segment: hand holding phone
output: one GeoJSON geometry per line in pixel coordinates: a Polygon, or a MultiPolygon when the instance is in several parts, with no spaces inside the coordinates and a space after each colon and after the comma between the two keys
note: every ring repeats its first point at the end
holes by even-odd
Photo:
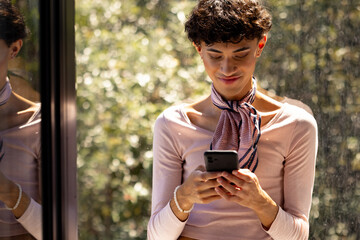
{"type": "Polygon", "coordinates": [[[209,172],[220,171],[224,171],[231,172],[235,170],[239,169],[239,165],[238,156],[237,152],[233,150],[208,150],[204,152],[204,157],[206,169],[209,172]]]}

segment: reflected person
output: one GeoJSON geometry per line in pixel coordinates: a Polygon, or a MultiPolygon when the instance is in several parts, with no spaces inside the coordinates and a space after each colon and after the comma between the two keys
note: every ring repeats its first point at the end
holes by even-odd
{"type": "Polygon", "coordinates": [[[20,96],[13,92],[7,75],[9,62],[17,56],[23,44],[23,40],[27,35],[27,29],[22,16],[16,8],[8,0],[0,0],[0,120],[1,155],[0,170],[0,239],[41,239],[42,230],[41,215],[41,183],[40,179],[41,161],[40,122],[41,121],[40,106],[20,96]]]}
{"type": "Polygon", "coordinates": [[[154,129],[153,150],[153,180],[151,217],[148,224],[148,239],[160,240],[165,239],[280,239],[289,240],[307,239],[309,234],[309,216],[315,171],[315,163],[317,148],[317,125],[314,117],[305,110],[287,102],[278,101],[257,90],[257,81],[254,74],[256,64],[266,46],[268,33],[272,25],[271,16],[264,6],[256,0],[200,0],[191,13],[185,24],[185,31],[202,60],[205,70],[212,82],[209,96],[199,101],[188,104],[180,104],[167,109],[157,118],[154,129]],[[234,150],[238,152],[240,169],[230,172],[205,172],[203,153],[207,149],[220,150],[234,150]]]}

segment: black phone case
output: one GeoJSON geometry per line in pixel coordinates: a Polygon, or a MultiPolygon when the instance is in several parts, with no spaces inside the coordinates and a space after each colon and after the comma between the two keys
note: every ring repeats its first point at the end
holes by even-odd
{"type": "Polygon", "coordinates": [[[206,169],[208,172],[221,171],[226,171],[230,172],[234,170],[237,170],[239,167],[238,155],[236,151],[232,150],[208,150],[204,152],[204,157],[206,169]]]}

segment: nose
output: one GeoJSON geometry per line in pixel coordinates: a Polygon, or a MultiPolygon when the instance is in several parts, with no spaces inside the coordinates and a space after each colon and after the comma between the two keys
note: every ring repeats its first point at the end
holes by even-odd
{"type": "Polygon", "coordinates": [[[225,59],[224,59],[221,65],[221,70],[224,75],[229,76],[237,71],[237,67],[236,63],[234,63],[231,59],[227,58],[225,59]]]}

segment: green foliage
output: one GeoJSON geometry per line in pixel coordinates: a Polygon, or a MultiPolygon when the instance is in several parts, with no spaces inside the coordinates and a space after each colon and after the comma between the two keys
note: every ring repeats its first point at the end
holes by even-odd
{"type": "MultiPolygon", "coordinates": [[[[76,48],[77,70],[79,222],[80,239],[146,239],[146,224],[150,216],[152,149],[152,127],[157,116],[166,108],[181,101],[193,100],[209,93],[209,84],[200,60],[184,33],[183,21],[196,1],[162,0],[138,0],[134,1],[104,0],[76,0],[76,48]]],[[[258,64],[256,74],[262,87],[273,93],[301,100],[312,108],[319,127],[319,148],[316,177],[310,223],[311,239],[359,239],[360,165],[360,149],[359,134],[360,124],[359,69],[360,39],[355,33],[360,23],[359,4],[354,1],[335,1],[317,0],[280,1],[268,0],[267,4],[273,16],[274,23],[265,51],[258,64]]]]}
{"type": "Polygon", "coordinates": [[[319,131],[319,146],[316,176],[310,222],[311,239],[359,239],[360,192],[359,143],[360,131],[360,98],[358,93],[360,88],[360,76],[358,68],[360,51],[360,38],[356,36],[356,28],[360,23],[360,5],[354,1],[304,1],[269,1],[270,8],[273,15],[274,25],[265,53],[257,66],[257,73],[263,86],[279,95],[284,95],[301,100],[311,107],[317,120],[319,131]]]}
{"type": "Polygon", "coordinates": [[[192,4],[187,2],[165,1],[112,1],[76,1],[76,47],[77,69],[78,120],[78,158],[80,222],[80,239],[112,239],[145,238],[145,231],[150,212],[152,153],[152,127],[157,116],[167,107],[184,99],[202,94],[209,85],[207,81],[200,80],[203,73],[192,46],[185,37],[181,21],[184,17],[184,11],[188,12],[192,4]]]}

